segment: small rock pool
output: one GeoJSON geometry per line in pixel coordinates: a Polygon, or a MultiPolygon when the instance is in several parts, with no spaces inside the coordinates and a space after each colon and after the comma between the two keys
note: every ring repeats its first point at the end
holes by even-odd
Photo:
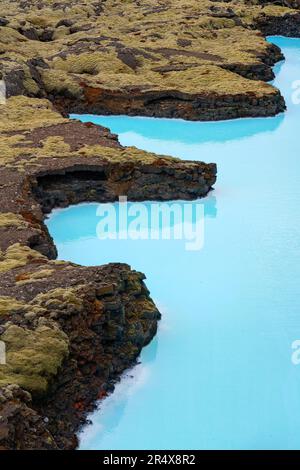
{"type": "Polygon", "coordinates": [[[114,261],[124,262],[147,274],[147,285],[163,316],[157,337],[142,353],[140,364],[127,373],[111,395],[91,417],[93,424],[86,427],[80,435],[82,449],[300,449],[300,366],[292,361],[292,344],[300,335],[300,102],[300,40],[274,37],[269,39],[283,48],[286,62],[277,65],[275,85],[280,88],[286,99],[289,111],[276,117],[207,123],[176,120],[126,117],[80,116],[81,120],[102,124],[118,134],[122,144],[189,159],[217,162],[218,178],[214,191],[202,201],[205,215],[203,248],[198,251],[187,251],[181,240],[101,241],[96,236],[97,204],[83,204],[54,212],[46,222],[58,248],[59,258],[87,265],[101,264],[114,261]]]}

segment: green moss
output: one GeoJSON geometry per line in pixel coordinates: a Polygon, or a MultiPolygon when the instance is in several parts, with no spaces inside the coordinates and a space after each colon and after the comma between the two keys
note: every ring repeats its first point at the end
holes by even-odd
{"type": "Polygon", "coordinates": [[[9,27],[0,27],[0,43],[5,44],[10,44],[18,42],[25,42],[28,40],[27,39],[15,30],[9,27]]]}
{"type": "Polygon", "coordinates": [[[49,277],[56,271],[53,269],[43,269],[41,270],[29,273],[26,279],[22,279],[18,281],[17,281],[19,285],[30,283],[34,281],[44,280],[44,279],[49,277]]]}
{"type": "MultiPolygon", "coordinates": [[[[270,85],[259,80],[247,79],[237,73],[228,71],[238,69],[251,71],[251,67],[265,66],[265,57],[269,54],[270,46],[263,37],[254,30],[258,18],[264,14],[266,19],[294,14],[298,11],[283,6],[271,5],[263,6],[255,1],[237,0],[226,2],[187,0],[168,0],[158,9],[156,0],[122,1],[108,0],[104,2],[101,15],[97,14],[94,0],[66,0],[61,4],[54,1],[33,2],[24,10],[20,0],[3,0],[3,10],[10,22],[8,27],[0,28],[1,74],[12,76],[24,76],[22,83],[27,94],[33,97],[47,93],[57,97],[62,96],[75,101],[101,99],[101,93],[111,94],[113,98],[123,94],[136,96],[162,92],[186,95],[192,101],[210,94],[217,100],[232,95],[235,103],[242,102],[249,96],[255,99],[275,97],[279,92],[270,85]],[[27,39],[20,31],[33,29],[38,35],[55,31],[54,40],[40,41],[27,39]],[[35,58],[43,59],[35,66],[35,74],[29,64],[35,58]],[[71,20],[71,28],[62,24],[60,20],[71,20]],[[40,74],[41,81],[35,78],[40,74]]],[[[98,157],[120,162],[124,160],[154,162],[155,155],[129,148],[124,150],[112,149],[98,145],[82,145],[78,151],[72,151],[62,137],[53,135],[43,139],[38,143],[30,141],[31,130],[68,122],[45,100],[19,96],[10,98],[5,106],[0,106],[0,163],[24,173],[26,166],[42,166],[41,158],[98,157]]]]}
{"type": "MultiPolygon", "coordinates": [[[[157,0],[125,1],[108,0],[102,4],[103,10],[99,16],[94,0],[66,0],[61,4],[50,0],[39,3],[34,2],[24,10],[21,0],[3,0],[3,10],[10,21],[9,27],[0,28],[1,68],[4,74],[22,70],[25,76],[23,83],[26,93],[32,96],[46,92],[53,95],[63,95],[76,100],[83,99],[86,87],[120,93],[128,92],[175,91],[193,95],[209,92],[217,94],[257,93],[258,97],[272,94],[272,87],[255,80],[247,80],[237,73],[227,72],[228,67],[263,65],[270,46],[261,35],[254,30],[258,19],[262,14],[266,19],[294,14],[298,11],[287,7],[295,2],[284,1],[287,6],[272,5],[263,6],[255,0],[234,0],[226,2],[216,2],[208,0],[170,0],[161,3],[162,9],[157,9],[157,0]],[[30,40],[20,33],[23,28],[29,30],[33,28],[38,35],[49,31],[54,32],[53,40],[43,41],[30,40]],[[27,62],[40,56],[49,67],[37,67],[36,71],[42,75],[43,87],[34,78],[27,62]],[[61,24],[61,20],[71,20],[72,27],[61,24]],[[164,73],[165,68],[170,69],[174,68],[174,72],[164,73]]],[[[16,111],[8,117],[12,127],[22,128],[22,124],[16,111]]],[[[46,109],[42,107],[37,115],[39,120],[47,125],[48,118],[46,109]]],[[[27,115],[27,127],[36,128],[36,119],[27,115]]],[[[21,114],[26,119],[26,108],[21,114]]],[[[19,102],[18,110],[23,105],[19,102]]]]}
{"type": "Polygon", "coordinates": [[[25,79],[23,80],[23,84],[26,91],[29,95],[37,95],[39,92],[39,87],[37,83],[35,82],[31,76],[27,70],[25,74],[25,79]]]}
{"type": "MultiPolygon", "coordinates": [[[[42,28],[45,28],[49,26],[53,25],[53,17],[44,15],[32,15],[34,14],[27,16],[27,20],[33,25],[38,26],[42,28]]],[[[57,21],[56,17],[54,20],[55,21],[56,20],[57,21]]]]}
{"type": "Polygon", "coordinates": [[[47,310],[39,305],[34,299],[32,302],[28,303],[23,302],[12,297],[6,296],[0,296],[0,315],[7,317],[7,320],[10,320],[11,316],[12,315],[17,313],[25,316],[23,318],[35,318],[39,316],[43,316],[46,315],[47,310]]]}
{"type": "Polygon", "coordinates": [[[60,288],[52,289],[45,293],[38,294],[33,300],[31,304],[48,309],[54,309],[65,310],[66,313],[68,309],[73,312],[81,310],[83,306],[83,302],[82,298],[78,295],[83,286],[77,286],[73,288],[60,288]]]}
{"type": "Polygon", "coordinates": [[[15,299],[11,297],[5,296],[0,296],[0,316],[3,315],[7,315],[24,310],[25,306],[27,305],[22,302],[18,301],[15,299]]]}
{"type": "MultiPolygon", "coordinates": [[[[20,66],[26,75],[24,83],[27,94],[37,95],[39,85],[35,82],[27,65],[27,60],[41,56],[50,68],[39,68],[47,93],[64,94],[79,100],[83,95],[82,83],[91,87],[122,91],[130,86],[156,90],[166,90],[172,86],[175,90],[190,93],[203,93],[203,68],[211,65],[209,87],[217,93],[221,90],[231,93],[236,89],[243,93],[254,90],[263,95],[270,91],[259,81],[245,81],[239,74],[227,75],[221,67],[225,64],[263,64],[262,57],[267,54],[269,45],[262,36],[253,31],[258,17],[265,15],[265,19],[293,15],[298,11],[287,7],[271,4],[263,7],[256,1],[237,0],[226,2],[171,0],[162,4],[165,8],[158,11],[156,0],[142,0],[138,3],[108,0],[103,5],[102,15],[96,15],[94,1],[65,0],[62,5],[44,1],[38,7],[35,3],[24,13],[20,1],[3,1],[3,8],[11,20],[10,27],[0,28],[0,49],[7,61],[1,63],[5,70],[20,66]],[[43,42],[29,40],[19,33],[21,19],[25,24],[25,29],[34,27],[39,34],[50,29],[54,31],[53,41],[43,42]],[[190,66],[194,79],[178,70],[172,76],[155,70],[164,67],[179,67],[190,66]],[[68,19],[79,31],[70,35],[70,28],[64,25],[57,26],[58,21],[68,19]],[[186,46],[180,46],[178,39],[190,41],[186,46]],[[227,11],[229,7],[236,16],[228,18],[227,11]],[[135,64],[133,68],[129,65],[133,57],[135,64]],[[126,63],[126,53],[130,59],[126,63]]],[[[295,3],[286,1],[287,5],[295,3]]]]}
{"type": "Polygon", "coordinates": [[[283,16],[289,13],[293,13],[294,12],[293,9],[283,5],[274,5],[270,4],[263,7],[263,13],[267,15],[272,16],[278,17],[279,16],[283,16]]]}
{"type": "Polygon", "coordinates": [[[252,93],[256,93],[257,96],[261,96],[276,93],[273,87],[263,82],[259,82],[259,88],[257,82],[245,78],[216,66],[210,65],[208,66],[195,67],[184,71],[167,73],[161,81],[159,88],[178,90],[190,94],[202,94],[208,92],[214,93],[222,95],[226,93],[232,95],[252,93]]]}
{"type": "Polygon", "coordinates": [[[12,213],[0,213],[0,228],[9,228],[13,227],[18,228],[24,228],[28,227],[28,224],[21,215],[16,214],[12,213]]]}
{"type": "Polygon", "coordinates": [[[74,55],[76,54],[70,54],[64,59],[60,57],[57,57],[50,63],[55,69],[62,70],[69,73],[76,74],[84,74],[95,75],[101,72],[104,73],[131,73],[131,69],[118,59],[115,52],[108,50],[100,52],[90,52],[74,55]]]}
{"type": "MultiPolygon", "coordinates": [[[[96,158],[122,163],[135,162],[151,163],[157,160],[157,158],[166,162],[171,162],[175,160],[167,157],[157,156],[156,154],[139,150],[135,147],[117,148],[106,147],[102,145],[85,145],[83,142],[81,147],[76,151],[71,150],[70,145],[64,141],[63,137],[54,135],[44,138],[40,143],[38,147],[31,142],[30,137],[30,131],[36,129],[58,124],[69,123],[70,120],[62,118],[52,107],[50,103],[45,100],[18,96],[8,99],[5,107],[3,107],[4,112],[0,124],[0,133],[2,130],[2,135],[0,139],[0,164],[15,168],[21,171],[28,165],[39,165],[42,158],[73,158],[77,157],[96,158]],[[21,133],[12,136],[8,134],[12,131],[13,127],[21,133]]],[[[17,226],[24,227],[26,222],[19,216],[4,214],[0,216],[0,227],[12,225],[17,226]]],[[[0,259],[0,271],[1,269],[1,257],[0,259]]]]}
{"type": "Polygon", "coordinates": [[[73,77],[64,71],[58,70],[47,69],[40,72],[42,76],[46,91],[49,93],[55,93],[59,95],[63,94],[67,94],[75,98],[79,98],[82,94],[82,88],[76,79],[76,77],[73,77]]]}
{"type": "Polygon", "coordinates": [[[17,384],[23,388],[36,395],[46,393],[49,383],[57,373],[68,353],[68,340],[66,335],[57,327],[39,326],[34,330],[30,330],[13,325],[8,327],[4,334],[0,335],[0,340],[6,344],[6,356],[7,364],[0,367],[0,385],[17,384]]]}
{"type": "Polygon", "coordinates": [[[4,252],[0,250],[0,272],[6,272],[12,269],[20,267],[27,265],[30,261],[38,259],[48,259],[36,251],[31,249],[27,246],[23,246],[18,243],[12,245],[4,252]]]}
{"type": "Polygon", "coordinates": [[[61,26],[55,30],[52,37],[54,41],[61,38],[65,38],[64,37],[69,35],[70,34],[70,30],[69,28],[64,26],[61,26]]]}
{"type": "Polygon", "coordinates": [[[48,125],[58,124],[66,121],[60,114],[54,111],[53,107],[49,101],[35,98],[30,98],[23,96],[15,96],[8,99],[5,105],[0,105],[1,120],[0,121],[0,132],[5,132],[28,131],[41,126],[41,122],[44,127],[48,125]]]}

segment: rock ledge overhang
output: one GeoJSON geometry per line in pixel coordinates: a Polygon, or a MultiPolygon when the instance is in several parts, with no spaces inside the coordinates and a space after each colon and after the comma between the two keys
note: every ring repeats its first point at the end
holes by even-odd
{"type": "Polygon", "coordinates": [[[109,202],[117,200],[118,196],[125,195],[131,200],[150,200],[195,199],[206,195],[216,181],[216,165],[190,161],[152,154],[132,147],[122,147],[115,136],[107,129],[96,125],[63,118],[47,100],[17,96],[8,99],[6,105],[0,106],[0,199],[0,341],[5,341],[7,352],[7,364],[0,367],[0,447],[5,449],[26,448],[74,448],[77,444],[76,433],[97,400],[106,396],[113,388],[113,383],[125,369],[133,365],[141,350],[155,335],[160,314],[152,300],[144,282],[144,275],[134,271],[127,265],[117,264],[87,268],[66,262],[56,261],[56,249],[44,223],[45,215],[54,208],[85,201],[109,202]]]}

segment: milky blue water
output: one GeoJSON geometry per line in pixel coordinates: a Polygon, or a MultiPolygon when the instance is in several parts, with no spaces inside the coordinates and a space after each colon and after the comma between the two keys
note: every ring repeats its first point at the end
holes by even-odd
{"type": "Polygon", "coordinates": [[[158,335],[142,353],[141,364],[124,376],[116,390],[91,417],[93,425],[86,427],[80,436],[83,449],[300,449],[300,365],[294,365],[291,360],[293,340],[300,339],[300,300],[299,296],[300,264],[300,106],[292,103],[293,82],[300,79],[300,40],[277,38],[269,38],[282,48],[287,61],[276,66],[276,84],[287,99],[288,112],[274,118],[240,120],[214,123],[186,122],[178,120],[120,117],[82,116],[82,120],[102,124],[118,134],[122,144],[190,159],[218,163],[218,179],[215,188],[203,202],[205,207],[205,241],[201,251],[186,251],[184,241],[134,241],[98,240],[96,236],[96,204],[85,204],[54,212],[47,224],[57,244],[60,258],[88,265],[117,261],[125,262],[147,274],[147,285],[163,316],[158,335]]]}

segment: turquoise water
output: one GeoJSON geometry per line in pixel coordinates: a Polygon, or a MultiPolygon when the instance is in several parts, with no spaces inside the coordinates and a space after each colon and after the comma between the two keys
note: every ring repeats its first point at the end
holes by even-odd
{"type": "Polygon", "coordinates": [[[146,273],[148,286],[163,315],[158,335],[142,354],[140,364],[125,375],[112,394],[91,417],[93,425],[86,427],[80,436],[83,449],[300,449],[300,367],[291,363],[292,342],[300,337],[300,307],[299,290],[300,268],[300,106],[292,103],[292,82],[300,79],[300,40],[277,38],[269,38],[283,49],[287,61],[275,67],[276,83],[286,98],[289,110],[276,118],[248,119],[215,123],[187,122],[176,120],[122,117],[82,116],[82,120],[92,121],[106,126],[119,135],[122,144],[196,160],[218,163],[218,180],[212,193],[203,201],[205,208],[205,241],[201,251],[185,251],[183,241],[103,241],[96,239],[96,204],[85,204],[54,212],[47,223],[57,245],[60,258],[88,265],[101,264],[112,261],[127,262],[133,267],[146,273]]]}

